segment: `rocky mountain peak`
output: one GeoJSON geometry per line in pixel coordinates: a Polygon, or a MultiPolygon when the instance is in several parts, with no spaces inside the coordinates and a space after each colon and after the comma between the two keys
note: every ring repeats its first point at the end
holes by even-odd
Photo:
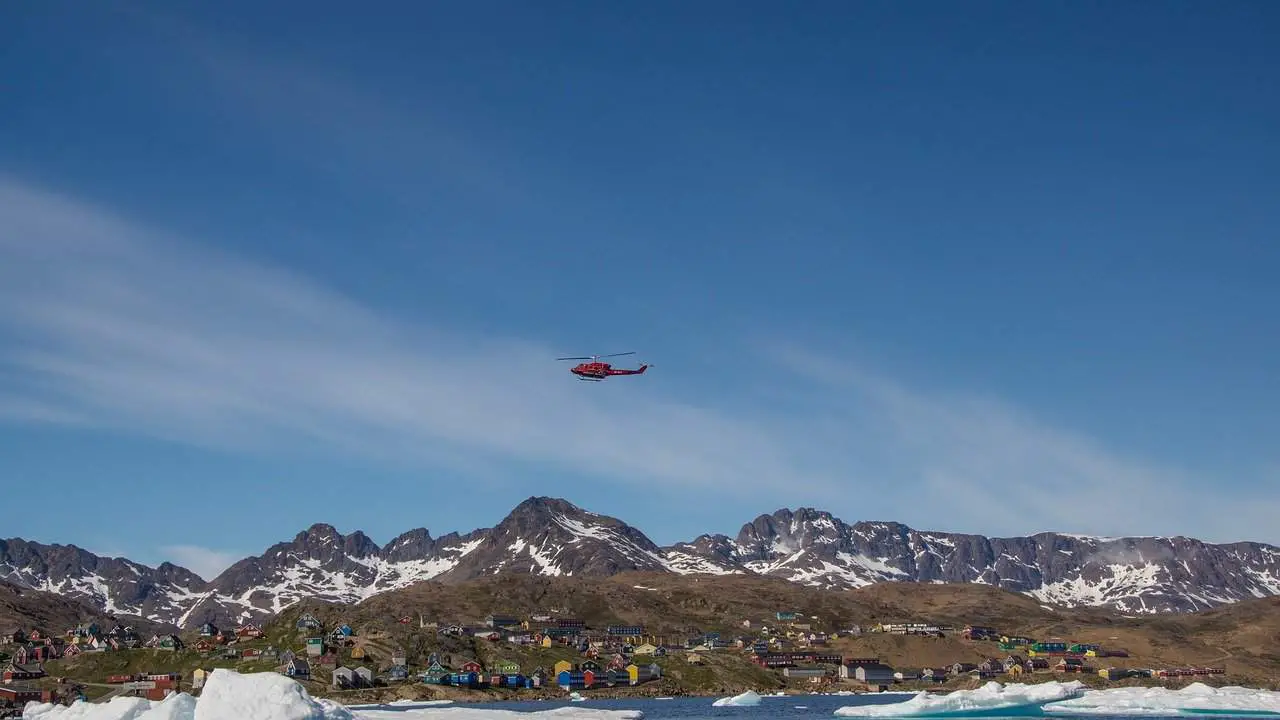
{"type": "Polygon", "coordinates": [[[111,611],[189,626],[213,615],[228,622],[262,618],[306,597],[353,603],[375,594],[425,581],[456,582],[503,572],[551,576],[605,576],[629,570],[715,575],[738,573],[768,575],[807,585],[845,589],[883,581],[968,583],[977,581],[1029,595],[1047,604],[1100,606],[1131,614],[1194,610],[1262,595],[1280,595],[1280,548],[1258,543],[1209,544],[1192,538],[1100,538],[1051,533],[1009,538],[916,530],[897,522],[860,521],[849,525],[829,512],[811,507],[782,508],[743,524],[736,537],[711,533],[661,548],[638,529],[617,518],[588,511],[564,499],[533,495],[520,503],[493,528],[433,537],[424,527],[407,531],[382,548],[360,530],[344,535],[333,526],[320,522],[258,555],[242,559],[208,584],[184,568],[165,562],[155,569],[121,558],[103,558],[72,545],[42,545],[17,538],[0,542],[0,578],[26,587],[62,593],[111,611]]]}

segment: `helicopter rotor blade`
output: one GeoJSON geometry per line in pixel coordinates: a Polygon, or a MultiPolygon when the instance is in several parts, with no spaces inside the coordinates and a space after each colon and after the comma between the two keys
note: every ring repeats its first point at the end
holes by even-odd
{"type": "Polygon", "coordinates": [[[595,359],[595,356],[585,356],[583,357],[566,357],[556,358],[556,360],[591,360],[595,359]]]}
{"type": "Polygon", "coordinates": [[[634,355],[637,353],[634,351],[627,352],[617,353],[606,355],[602,355],[597,357],[613,357],[629,355],[634,355]]]}

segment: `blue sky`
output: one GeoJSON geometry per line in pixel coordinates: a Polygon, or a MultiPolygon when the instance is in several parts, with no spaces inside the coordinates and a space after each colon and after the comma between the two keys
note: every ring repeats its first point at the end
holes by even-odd
{"type": "Polygon", "coordinates": [[[899,520],[920,528],[999,534],[1057,531],[1280,541],[1276,528],[1280,258],[1280,8],[1271,3],[644,3],[381,3],[375,12],[346,3],[80,3],[60,0],[0,7],[0,452],[6,511],[2,536],[70,543],[147,562],[178,560],[205,575],[319,521],[385,541],[414,526],[440,533],[492,525],[525,496],[551,494],[629,521],[663,543],[724,531],[779,507],[822,506],[846,520],[899,520]],[[579,384],[555,356],[631,351],[657,366],[643,378],[579,384]]]}

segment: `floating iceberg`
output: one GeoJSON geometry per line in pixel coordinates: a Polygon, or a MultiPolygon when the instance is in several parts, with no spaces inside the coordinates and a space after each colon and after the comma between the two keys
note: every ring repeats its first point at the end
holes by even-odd
{"type": "Polygon", "coordinates": [[[22,720],[530,720],[531,716],[564,720],[643,720],[644,712],[631,710],[586,710],[568,707],[536,712],[447,707],[432,707],[434,701],[397,701],[389,705],[347,707],[328,700],[312,698],[301,684],[281,674],[268,672],[243,675],[227,669],[217,669],[210,674],[199,699],[185,693],[171,694],[161,702],[141,698],[117,697],[105,703],[76,702],[70,706],[29,702],[23,710],[22,720]],[[360,707],[385,709],[356,709],[360,707]]]}
{"type": "Polygon", "coordinates": [[[1078,681],[1064,683],[1054,682],[1027,685],[1023,684],[1004,685],[994,680],[977,689],[954,691],[945,695],[922,692],[903,702],[839,707],[834,715],[845,717],[1004,717],[1020,715],[1041,715],[1041,706],[1047,703],[1079,697],[1084,685],[1078,681]]]}
{"type": "Polygon", "coordinates": [[[1182,714],[1191,715],[1280,716],[1280,692],[1246,688],[1233,686],[1217,688],[1200,683],[1194,683],[1178,690],[1161,687],[1130,687],[1091,691],[1078,698],[1047,704],[1043,709],[1046,713],[1083,715],[1134,716],[1146,715],[1165,716],[1182,714]]]}
{"type": "Polygon", "coordinates": [[[716,707],[733,706],[755,706],[760,704],[762,697],[751,689],[741,694],[731,697],[717,699],[711,704],[716,707]]]}

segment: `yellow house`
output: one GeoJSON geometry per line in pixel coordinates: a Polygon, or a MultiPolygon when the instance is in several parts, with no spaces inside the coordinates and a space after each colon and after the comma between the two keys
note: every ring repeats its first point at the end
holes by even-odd
{"type": "Polygon", "coordinates": [[[548,648],[552,647],[552,640],[550,636],[544,636],[541,642],[541,646],[544,648],[548,648]]]}
{"type": "Polygon", "coordinates": [[[661,670],[657,665],[648,664],[641,666],[634,663],[626,667],[629,678],[630,684],[634,685],[656,679],[661,676],[661,670]]]}
{"type": "Polygon", "coordinates": [[[207,678],[208,673],[209,672],[202,668],[197,668],[192,673],[192,689],[199,689],[203,687],[207,678]]]}
{"type": "Polygon", "coordinates": [[[364,648],[360,646],[356,646],[358,647],[353,648],[350,655],[352,659],[363,659],[366,654],[364,648]]]}
{"type": "Polygon", "coordinates": [[[1016,664],[1011,664],[1006,672],[1006,674],[1013,676],[1021,675],[1024,673],[1025,669],[1023,665],[1014,663],[1016,664]]]}
{"type": "Polygon", "coordinates": [[[651,656],[655,654],[658,648],[655,645],[648,643],[643,644],[635,647],[633,651],[634,655],[640,655],[651,656]]]}
{"type": "Polygon", "coordinates": [[[553,667],[554,675],[558,677],[561,672],[572,671],[573,669],[573,664],[563,660],[556,663],[553,667]]]}

